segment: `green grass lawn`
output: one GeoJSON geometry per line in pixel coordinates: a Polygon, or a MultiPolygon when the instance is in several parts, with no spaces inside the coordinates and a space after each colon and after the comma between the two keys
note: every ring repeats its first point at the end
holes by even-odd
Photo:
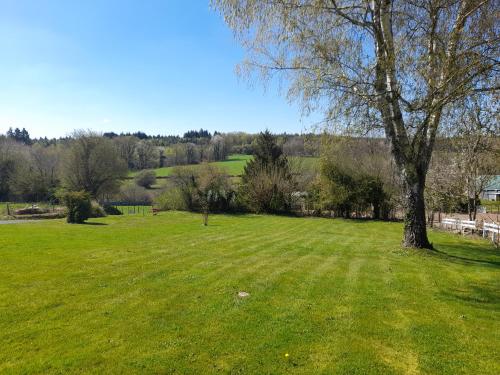
{"type": "MultiPolygon", "coordinates": [[[[229,156],[227,160],[218,162],[214,162],[210,163],[226,170],[229,175],[235,176],[239,175],[243,173],[243,169],[246,164],[252,157],[251,155],[245,155],[235,154],[229,156]]],[[[170,175],[175,167],[165,167],[163,168],[158,168],[153,170],[156,172],[157,177],[166,177],[170,175]]],[[[186,166],[192,168],[199,168],[202,164],[200,164],[186,166]]],[[[135,171],[130,173],[131,176],[134,176],[139,172],[135,171]]]]}
{"type": "MultiPolygon", "coordinates": [[[[242,174],[244,170],[244,168],[248,161],[252,159],[252,155],[234,154],[229,156],[227,160],[217,162],[213,162],[209,164],[215,165],[226,171],[227,174],[231,176],[238,176],[242,174]]],[[[302,167],[307,168],[317,168],[319,158],[311,157],[291,157],[291,161],[297,160],[302,167]]],[[[157,177],[166,177],[170,175],[175,167],[165,167],[163,168],[158,168],[153,170],[156,172],[157,177]]],[[[200,168],[201,164],[194,165],[190,165],[185,167],[192,168],[200,168]]],[[[134,176],[140,172],[134,171],[135,172],[130,172],[130,176],[134,176]]]]}
{"type": "Polygon", "coordinates": [[[0,225],[0,373],[162,373],[197,374],[223,373],[268,374],[500,374],[500,251],[484,241],[469,239],[447,233],[431,232],[431,239],[438,251],[433,253],[400,249],[402,224],[390,223],[248,215],[238,216],[211,216],[208,227],[202,227],[200,215],[175,212],[155,216],[129,215],[90,220],[92,225],[70,225],[59,219],[18,225],[0,225]],[[251,295],[241,300],[237,291],[246,291],[251,295]]]}
{"type": "Polygon", "coordinates": [[[480,205],[486,207],[488,213],[496,213],[500,211],[500,201],[496,201],[482,200],[480,205]]]}

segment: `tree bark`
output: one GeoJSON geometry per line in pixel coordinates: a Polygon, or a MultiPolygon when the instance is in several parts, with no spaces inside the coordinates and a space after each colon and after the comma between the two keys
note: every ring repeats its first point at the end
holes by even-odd
{"type": "Polygon", "coordinates": [[[472,209],[473,201],[472,197],[471,199],[469,194],[468,198],[468,202],[467,206],[468,210],[468,214],[469,220],[473,220],[472,215],[473,217],[472,211],[473,213],[473,207],[472,209]]]}
{"type": "Polygon", "coordinates": [[[379,220],[381,216],[381,206],[379,202],[374,202],[373,205],[373,217],[375,220],[379,220]]]}
{"type": "Polygon", "coordinates": [[[426,222],[424,196],[424,190],[425,182],[422,182],[422,179],[406,180],[405,183],[405,204],[404,227],[404,234],[403,245],[407,247],[431,249],[433,248],[427,237],[426,222]]]}
{"type": "Polygon", "coordinates": [[[475,221],[477,216],[477,212],[478,206],[477,208],[477,203],[479,199],[479,197],[477,193],[476,192],[474,196],[473,209],[472,216],[472,220],[475,221]]]}

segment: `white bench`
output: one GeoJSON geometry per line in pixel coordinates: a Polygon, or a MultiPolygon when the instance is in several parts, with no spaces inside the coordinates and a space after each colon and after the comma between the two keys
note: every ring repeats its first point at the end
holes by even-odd
{"type": "Polygon", "coordinates": [[[500,235],[500,225],[495,223],[485,223],[487,222],[483,223],[483,237],[490,237],[488,233],[492,233],[492,241],[496,243],[499,239],[500,235]]]}

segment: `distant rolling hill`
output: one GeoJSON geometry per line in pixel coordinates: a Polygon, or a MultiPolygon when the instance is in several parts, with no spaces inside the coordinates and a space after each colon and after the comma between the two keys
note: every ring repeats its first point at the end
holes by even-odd
{"type": "MultiPolygon", "coordinates": [[[[237,176],[241,175],[247,162],[253,158],[253,155],[234,154],[229,156],[227,160],[209,163],[215,165],[223,169],[231,176],[237,176]]],[[[290,161],[301,163],[304,168],[317,168],[319,158],[309,157],[291,157],[290,161]]],[[[164,167],[162,168],[153,169],[156,173],[157,177],[169,177],[175,167],[164,167]]],[[[197,164],[193,165],[184,166],[190,168],[200,168],[202,164],[197,164]]],[[[136,171],[131,171],[128,177],[133,177],[140,172],[136,171]]]]}

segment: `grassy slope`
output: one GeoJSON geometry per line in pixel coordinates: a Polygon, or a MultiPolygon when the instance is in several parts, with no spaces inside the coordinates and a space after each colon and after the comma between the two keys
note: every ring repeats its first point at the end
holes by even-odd
{"type": "Polygon", "coordinates": [[[500,210],[500,201],[494,201],[482,200],[481,203],[481,205],[487,208],[487,212],[492,213],[499,212],[500,210]]]}
{"type": "MultiPolygon", "coordinates": [[[[243,169],[246,164],[252,157],[251,155],[245,155],[235,154],[229,156],[227,160],[219,162],[214,162],[210,164],[216,165],[226,170],[229,175],[238,175],[242,173],[243,169]]],[[[173,171],[174,167],[155,168],[156,176],[161,177],[169,176],[173,171]]],[[[199,168],[200,164],[196,165],[190,165],[189,168],[199,168]]],[[[133,176],[139,172],[131,172],[130,175],[133,176]]]]}
{"type": "Polygon", "coordinates": [[[220,372],[250,373],[439,374],[500,374],[498,351],[500,344],[500,253],[484,241],[463,239],[447,233],[432,233],[431,238],[440,252],[433,255],[399,249],[401,225],[396,223],[360,222],[339,220],[288,218],[268,216],[211,216],[209,227],[202,227],[200,216],[186,213],[162,213],[155,217],[130,216],[93,219],[94,225],[71,226],[60,221],[0,226],[0,373],[56,373],[79,372],[108,373],[213,373],[220,372]],[[243,301],[235,295],[243,289],[252,295],[243,301]]]}
{"type": "MultiPolygon", "coordinates": [[[[228,174],[232,176],[242,175],[245,164],[253,157],[250,155],[234,154],[229,156],[227,160],[218,162],[210,163],[225,170],[228,174]]],[[[297,158],[304,167],[309,168],[316,168],[317,164],[318,158],[308,157],[301,158],[297,158]]],[[[156,175],[159,177],[163,177],[168,176],[172,173],[173,167],[167,167],[155,169],[156,175]]],[[[193,168],[199,168],[200,164],[187,166],[193,168]]],[[[130,172],[130,175],[133,176],[139,172],[130,172]]],[[[291,160],[296,159],[292,157],[291,160]]]]}

